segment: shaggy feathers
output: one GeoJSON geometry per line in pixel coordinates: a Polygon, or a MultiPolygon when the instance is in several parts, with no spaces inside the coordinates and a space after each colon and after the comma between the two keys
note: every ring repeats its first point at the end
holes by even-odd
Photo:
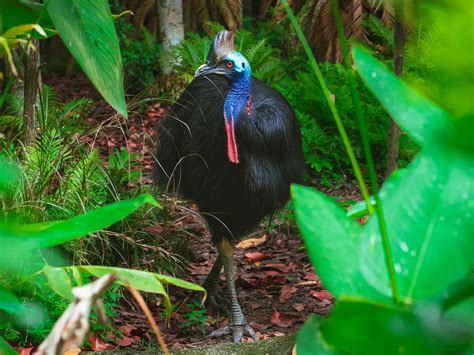
{"type": "Polygon", "coordinates": [[[252,103],[250,117],[244,109],[240,114],[235,130],[240,160],[239,164],[230,164],[227,154],[226,138],[223,113],[224,102],[230,86],[228,80],[218,75],[211,75],[195,79],[172,108],[160,127],[155,175],[158,182],[168,190],[176,191],[185,197],[195,201],[208,222],[216,243],[223,237],[236,242],[266,215],[284,206],[289,197],[289,185],[302,180],[303,166],[299,129],[291,107],[281,95],[257,79],[252,78],[251,87],[252,103]]]}

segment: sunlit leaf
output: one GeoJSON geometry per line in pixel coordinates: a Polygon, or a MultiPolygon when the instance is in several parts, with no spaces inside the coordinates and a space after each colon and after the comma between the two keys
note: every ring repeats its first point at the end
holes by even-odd
{"type": "Polygon", "coordinates": [[[397,77],[379,61],[372,56],[365,50],[358,47],[354,47],[353,52],[354,59],[358,72],[368,87],[402,129],[418,144],[423,145],[439,136],[445,130],[449,128],[451,118],[449,113],[405,84],[402,80],[397,77]]]}
{"type": "Polygon", "coordinates": [[[42,269],[44,273],[47,278],[49,286],[58,294],[64,298],[70,300],[74,299],[71,291],[72,287],[71,281],[67,273],[63,268],[59,268],[46,266],[42,269]]]}
{"type": "Polygon", "coordinates": [[[145,204],[159,205],[151,195],[142,195],[132,199],[120,201],[114,203],[63,221],[58,221],[29,225],[0,225],[0,239],[4,246],[0,251],[0,264],[16,261],[12,256],[16,255],[20,249],[25,254],[32,250],[56,246],[108,227],[126,217],[145,204]]]}
{"type": "Polygon", "coordinates": [[[347,295],[358,296],[382,300],[386,302],[391,302],[389,297],[385,297],[366,282],[358,266],[360,262],[359,246],[361,229],[359,225],[346,215],[345,211],[330,198],[310,188],[293,185],[292,193],[297,221],[312,263],[327,289],[336,297],[347,295]]]}
{"type": "Polygon", "coordinates": [[[335,304],[330,317],[322,322],[320,326],[322,337],[326,343],[339,350],[346,352],[360,354],[380,354],[382,349],[384,353],[396,354],[403,353],[409,354],[460,353],[468,348],[470,341],[470,333],[462,329],[458,325],[447,322],[441,317],[435,308],[429,307],[420,307],[416,309],[407,309],[363,300],[342,298],[335,304]],[[361,336],[361,331],[370,330],[370,336],[361,336]]]}
{"type": "Polygon", "coordinates": [[[56,29],[67,47],[82,69],[107,102],[123,116],[127,117],[127,112],[123,88],[122,64],[119,44],[108,2],[107,0],[78,0],[73,2],[61,0],[49,0],[48,5],[48,12],[56,29]]]}

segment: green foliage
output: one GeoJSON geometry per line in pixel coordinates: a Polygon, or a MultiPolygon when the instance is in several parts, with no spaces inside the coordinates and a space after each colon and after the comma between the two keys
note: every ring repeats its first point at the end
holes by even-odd
{"type": "Polygon", "coordinates": [[[385,221],[390,239],[390,248],[402,304],[393,306],[376,217],[372,216],[364,226],[357,225],[340,207],[327,197],[308,188],[296,187],[292,189],[297,219],[311,259],[323,282],[338,299],[331,316],[327,321],[311,318],[298,336],[297,347],[304,353],[313,353],[316,346],[324,353],[358,352],[379,353],[382,348],[395,352],[402,347],[407,353],[462,352],[472,345],[472,322],[465,323],[465,312],[469,312],[472,321],[472,287],[459,287],[462,297],[447,292],[455,282],[472,283],[466,276],[471,272],[474,261],[470,252],[474,246],[471,236],[474,229],[473,205],[474,187],[472,178],[474,150],[471,137],[474,133],[473,117],[462,118],[453,122],[447,114],[433,103],[415,93],[368,54],[358,48],[353,53],[360,75],[397,122],[422,146],[422,150],[406,169],[386,182],[380,192],[381,203],[385,212],[385,221]],[[446,310],[446,304],[463,308],[454,314],[446,310]],[[364,329],[374,329],[378,335],[365,333],[364,329]],[[391,325],[395,320],[398,324],[395,330],[391,325]]]}
{"type": "Polygon", "coordinates": [[[132,24],[121,17],[117,22],[117,31],[121,46],[121,52],[123,64],[126,71],[126,90],[137,91],[150,87],[156,83],[156,77],[160,72],[161,66],[160,62],[161,44],[156,42],[156,38],[149,33],[146,28],[142,28],[139,33],[135,34],[135,30],[132,24]]]}
{"type": "MultiPolygon", "coordinates": [[[[312,175],[318,176],[325,185],[331,185],[333,180],[341,180],[351,167],[349,161],[340,158],[346,153],[341,139],[337,134],[337,129],[333,122],[330,110],[326,103],[322,90],[310,71],[304,69],[295,73],[295,77],[287,76],[276,83],[275,87],[282,93],[292,106],[300,123],[302,138],[302,146],[306,162],[311,169],[312,175]]],[[[343,123],[354,147],[355,153],[358,158],[362,158],[362,147],[360,143],[358,128],[350,93],[350,89],[342,65],[325,63],[319,66],[332,93],[343,123]]],[[[388,118],[379,104],[368,90],[362,88],[363,107],[368,124],[370,137],[373,143],[375,159],[383,162],[385,158],[388,123],[388,118]]]]}
{"type": "Polygon", "coordinates": [[[59,0],[49,0],[47,10],[56,29],[59,33],[64,43],[93,84],[106,100],[123,116],[127,117],[127,112],[123,89],[122,64],[119,44],[108,2],[104,0],[97,1],[92,0],[70,3],[59,0]]]}
{"type": "MultiPolygon", "coordinates": [[[[151,204],[159,207],[158,203],[149,195],[143,195],[133,199],[120,201],[63,221],[55,221],[32,224],[19,224],[15,222],[8,221],[0,223],[0,239],[5,246],[0,253],[0,265],[2,272],[11,272],[12,276],[0,275],[0,281],[10,283],[8,287],[0,286],[1,301],[0,309],[16,315],[17,321],[30,322],[32,314],[36,312],[29,307],[27,312],[13,292],[12,281],[19,282],[14,278],[28,276],[22,281],[31,286],[34,279],[43,274],[46,278],[49,287],[58,294],[67,299],[72,299],[73,279],[77,285],[82,283],[81,273],[98,277],[111,273],[117,276],[116,284],[131,286],[139,290],[161,294],[164,298],[167,312],[171,311],[171,304],[167,293],[163,285],[171,284],[180,287],[205,292],[202,287],[173,277],[141,271],[121,268],[101,266],[73,266],[62,268],[45,265],[45,261],[43,249],[50,248],[87,235],[109,226],[124,218],[145,204],[151,204]],[[39,262],[31,262],[36,258],[39,262]]],[[[16,333],[11,331],[4,334],[10,339],[15,338],[16,333]]],[[[46,331],[45,327],[40,327],[42,337],[46,336],[42,332],[46,331]]],[[[15,326],[10,324],[5,330],[11,329],[15,326]]],[[[38,309],[38,316],[42,317],[42,311],[38,309]]],[[[63,307],[55,307],[56,310],[63,307]]]]}
{"type": "Polygon", "coordinates": [[[180,324],[180,328],[185,329],[183,330],[188,330],[192,328],[197,328],[203,335],[206,333],[205,328],[206,323],[208,318],[205,307],[200,302],[196,301],[190,304],[187,304],[187,307],[189,307],[190,311],[184,314],[186,320],[180,324]]]}

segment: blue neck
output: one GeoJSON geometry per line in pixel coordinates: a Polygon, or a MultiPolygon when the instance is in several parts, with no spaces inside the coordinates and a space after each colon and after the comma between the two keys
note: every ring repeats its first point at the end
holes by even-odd
{"type": "Polygon", "coordinates": [[[250,70],[249,66],[244,72],[240,74],[233,80],[225,101],[224,106],[224,113],[229,121],[232,117],[235,122],[237,120],[242,110],[246,109],[249,98],[250,92],[251,77],[250,70]]]}

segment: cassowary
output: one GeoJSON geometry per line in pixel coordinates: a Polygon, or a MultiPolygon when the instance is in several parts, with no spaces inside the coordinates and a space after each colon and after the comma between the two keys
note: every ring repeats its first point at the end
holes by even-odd
{"type": "Polygon", "coordinates": [[[268,214],[284,206],[289,197],[290,183],[301,182],[304,168],[299,128],[291,107],[278,92],[251,76],[251,68],[245,57],[233,48],[233,32],[221,31],[216,35],[205,63],[196,71],[195,78],[171,109],[159,128],[155,172],[157,183],[169,190],[176,190],[184,197],[194,200],[208,223],[212,236],[212,240],[218,251],[218,256],[203,285],[208,292],[208,300],[216,306],[217,294],[217,282],[222,268],[224,268],[230,305],[228,326],[214,331],[211,336],[232,334],[234,342],[239,342],[244,334],[256,339],[255,331],[247,324],[237,299],[233,268],[233,247],[240,240],[268,214]]]}

